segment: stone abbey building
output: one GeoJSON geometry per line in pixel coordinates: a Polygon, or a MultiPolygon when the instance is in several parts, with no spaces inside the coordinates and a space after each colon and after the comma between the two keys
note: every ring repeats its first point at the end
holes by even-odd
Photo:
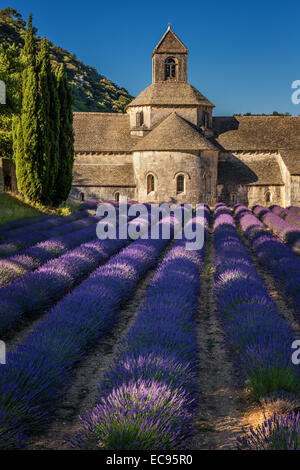
{"type": "Polygon", "coordinates": [[[77,199],[95,198],[99,200],[119,199],[122,195],[138,201],[208,203],[223,202],[232,205],[238,202],[251,206],[255,204],[269,205],[278,204],[285,206],[300,204],[300,118],[285,116],[253,116],[213,117],[214,105],[187,81],[187,48],[169,27],[152,54],[152,84],[139,94],[127,107],[126,114],[74,112],[75,147],[74,183],[69,197],[77,199]]]}
{"type": "Polygon", "coordinates": [[[213,104],[187,81],[187,64],[188,50],[169,27],[152,54],[152,84],[143,91],[128,105],[126,114],[74,113],[75,145],[75,159],[72,198],[118,199],[121,195],[139,201],[208,203],[223,202],[231,205],[237,202],[251,206],[255,204],[271,205],[278,204],[285,206],[300,203],[300,118],[285,116],[255,116],[213,117],[213,104]]]}

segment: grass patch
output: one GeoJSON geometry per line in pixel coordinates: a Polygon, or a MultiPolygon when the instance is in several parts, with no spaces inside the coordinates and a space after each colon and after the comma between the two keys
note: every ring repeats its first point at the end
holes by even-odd
{"type": "Polygon", "coordinates": [[[0,224],[6,223],[11,221],[33,217],[38,216],[44,214],[50,213],[63,216],[68,215],[75,211],[79,209],[80,203],[71,201],[63,204],[58,208],[47,207],[28,201],[24,200],[21,196],[8,193],[0,193],[0,224]]]}
{"type": "Polygon", "coordinates": [[[196,429],[198,432],[216,432],[216,430],[213,426],[208,423],[206,419],[204,421],[203,419],[200,421],[198,421],[195,423],[196,429]]]}

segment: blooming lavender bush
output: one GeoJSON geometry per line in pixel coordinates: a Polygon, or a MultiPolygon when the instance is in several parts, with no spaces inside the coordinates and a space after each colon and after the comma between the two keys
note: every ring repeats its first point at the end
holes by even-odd
{"type": "Polygon", "coordinates": [[[277,239],[269,230],[265,229],[263,224],[251,212],[247,207],[239,205],[235,207],[235,215],[240,225],[241,231],[250,244],[257,257],[259,263],[267,269],[277,282],[280,288],[284,290],[287,296],[291,301],[294,308],[295,319],[300,322],[300,261],[298,256],[288,247],[277,239]]]}
{"type": "MultiPolygon", "coordinates": [[[[94,238],[93,240],[82,244],[78,247],[68,252],[56,259],[52,259],[34,272],[28,272],[18,279],[7,286],[0,288],[0,335],[5,333],[26,315],[36,316],[62,297],[73,287],[112,255],[122,248],[128,243],[126,239],[122,239],[110,240],[112,239],[101,240],[94,238]]],[[[140,225],[145,231],[149,222],[148,218],[141,217],[129,222],[129,225],[140,225]]],[[[93,229],[95,233],[94,225],[93,229]]]]}
{"type": "MultiPolygon", "coordinates": [[[[216,269],[215,274],[215,292],[221,320],[225,330],[228,344],[235,354],[235,362],[237,371],[254,398],[258,399],[275,390],[281,389],[300,393],[300,377],[297,367],[292,364],[291,357],[291,345],[294,339],[294,334],[292,329],[280,315],[265,288],[262,280],[259,276],[247,250],[244,246],[237,232],[235,224],[230,212],[225,206],[218,205],[215,211],[214,234],[214,244],[216,253],[215,260],[216,269]]],[[[245,214],[244,208],[240,208],[241,213],[245,214]]],[[[248,221],[250,226],[254,221],[248,221]]]]}
{"type": "Polygon", "coordinates": [[[292,225],[293,225],[298,228],[300,228],[300,213],[295,212],[290,209],[283,209],[282,207],[278,206],[273,206],[269,208],[277,215],[281,217],[287,222],[292,225]]]}
{"type": "Polygon", "coordinates": [[[288,209],[289,211],[297,214],[300,214],[300,207],[298,206],[289,206],[288,209]]]}
{"type": "Polygon", "coordinates": [[[238,437],[238,450],[300,450],[300,414],[288,414],[284,416],[275,412],[270,418],[265,418],[263,423],[255,428],[251,427],[249,434],[245,437],[238,437]]]}
{"type": "Polygon", "coordinates": [[[261,206],[255,206],[253,209],[254,214],[266,225],[271,229],[278,238],[286,243],[292,249],[297,252],[300,250],[300,229],[280,217],[271,211],[261,206]]]}
{"type": "MultiPolygon", "coordinates": [[[[7,363],[0,377],[0,447],[7,449],[15,447],[14,433],[19,432],[18,445],[22,445],[28,436],[46,426],[54,410],[58,400],[62,395],[71,375],[72,367],[85,353],[88,347],[93,345],[95,341],[110,331],[120,309],[121,304],[132,296],[139,280],[143,277],[147,270],[154,266],[160,254],[169,242],[168,240],[140,240],[132,243],[103,266],[98,269],[55,306],[16,349],[8,354],[7,363]]],[[[124,240],[105,240],[112,253],[128,242],[124,240]]],[[[141,218],[141,223],[144,227],[148,222],[141,218]]]]}
{"type": "MultiPolygon", "coordinates": [[[[197,251],[186,251],[184,239],[176,242],[159,266],[150,284],[135,323],[122,342],[119,352],[112,366],[106,373],[95,408],[81,419],[81,430],[71,442],[81,448],[124,450],[158,450],[185,449],[193,433],[192,412],[195,405],[195,393],[197,377],[197,359],[196,322],[200,281],[200,273],[203,263],[204,249],[197,251]]],[[[206,224],[210,213],[206,207],[206,221],[195,218],[189,223],[206,224]]]]}
{"type": "Polygon", "coordinates": [[[24,227],[28,225],[33,225],[33,224],[48,220],[54,218],[58,217],[52,214],[44,214],[42,215],[28,218],[15,220],[10,222],[5,223],[0,225],[1,235],[3,231],[7,231],[14,230],[20,227],[24,227]]]}
{"type": "Polygon", "coordinates": [[[96,222],[96,219],[87,212],[81,211],[82,216],[81,218],[73,221],[69,220],[57,227],[53,227],[49,230],[42,224],[35,224],[40,225],[39,230],[35,230],[35,226],[31,227],[29,232],[18,236],[9,238],[6,242],[0,244],[0,258],[5,258],[10,256],[39,242],[44,241],[52,237],[66,234],[73,230],[78,230],[96,222]]]}
{"type": "Polygon", "coordinates": [[[82,209],[80,210],[89,209],[96,210],[98,205],[98,201],[93,199],[91,199],[83,202],[80,207],[82,209]]]}
{"type": "Polygon", "coordinates": [[[1,231],[0,240],[15,239],[33,231],[41,231],[50,230],[53,228],[68,224],[77,220],[83,219],[90,216],[92,214],[87,210],[85,211],[79,211],[72,214],[64,217],[60,216],[53,216],[41,221],[12,230],[8,231],[1,231]]]}
{"type": "MultiPolygon", "coordinates": [[[[17,254],[6,259],[0,259],[0,287],[4,286],[28,272],[36,269],[52,259],[58,258],[69,250],[77,246],[95,238],[96,230],[95,224],[99,221],[99,217],[86,217],[81,222],[79,227],[78,224],[70,223],[62,229],[67,233],[57,235],[24,250],[22,250],[17,254]]],[[[127,218],[120,219],[120,223],[127,222],[127,218]]],[[[132,220],[131,216],[128,220],[132,220]]]]}
{"type": "Polygon", "coordinates": [[[0,259],[0,287],[3,287],[19,277],[23,276],[27,272],[35,270],[51,259],[57,258],[65,253],[69,250],[83,243],[95,238],[96,228],[96,223],[99,219],[89,217],[85,219],[86,228],[79,228],[77,224],[74,226],[71,222],[68,227],[68,232],[64,235],[60,235],[52,237],[47,240],[21,251],[17,254],[6,259],[0,259]]]}

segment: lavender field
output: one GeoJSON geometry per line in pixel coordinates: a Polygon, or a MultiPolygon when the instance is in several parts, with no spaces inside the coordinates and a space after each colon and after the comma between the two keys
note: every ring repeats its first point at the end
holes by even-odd
{"type": "Polygon", "coordinates": [[[47,215],[0,225],[0,339],[6,350],[5,361],[0,362],[0,449],[180,450],[220,449],[249,450],[287,449],[300,451],[300,366],[297,352],[300,330],[300,208],[260,207],[248,208],[239,204],[232,209],[220,203],[213,207],[204,206],[203,216],[193,215],[185,226],[175,213],[171,218],[170,238],[162,237],[168,220],[163,215],[157,223],[159,238],[150,238],[151,217],[142,214],[119,221],[115,230],[139,228],[140,237],[135,240],[128,238],[98,239],[95,228],[105,222],[98,214],[96,201],[87,201],[82,209],[67,217],[47,215]],[[194,250],[187,249],[186,228],[201,227],[204,232],[204,245],[194,250]]]}

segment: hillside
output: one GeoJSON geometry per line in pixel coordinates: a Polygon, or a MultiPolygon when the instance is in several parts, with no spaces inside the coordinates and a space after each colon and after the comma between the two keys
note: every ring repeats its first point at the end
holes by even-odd
{"type": "MultiPolygon", "coordinates": [[[[124,112],[125,106],[131,101],[133,97],[129,95],[126,89],[119,87],[104,76],[99,74],[93,67],[85,65],[72,54],[48,41],[50,46],[51,54],[51,58],[53,65],[64,63],[69,81],[73,89],[74,101],[74,111],[124,112]]],[[[16,12],[12,15],[6,13],[7,10],[0,10],[0,42],[6,42],[10,44],[15,44],[21,48],[24,43],[24,39],[25,23],[21,16],[16,12]]],[[[36,36],[38,47],[41,40],[41,37],[36,36]]]]}

